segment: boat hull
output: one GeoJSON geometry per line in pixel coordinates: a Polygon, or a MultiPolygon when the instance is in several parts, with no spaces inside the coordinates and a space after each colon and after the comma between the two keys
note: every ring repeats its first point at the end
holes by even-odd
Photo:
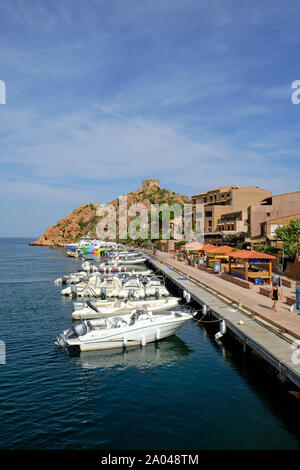
{"type": "Polygon", "coordinates": [[[109,316],[114,315],[127,314],[138,308],[144,308],[152,312],[167,310],[174,308],[178,305],[178,298],[173,298],[168,301],[164,302],[152,302],[152,306],[150,303],[147,306],[147,302],[139,302],[133,303],[128,307],[126,303],[119,308],[115,307],[114,303],[106,307],[101,308],[101,305],[98,309],[99,313],[90,308],[83,308],[79,310],[75,310],[72,314],[72,318],[75,320],[90,319],[95,319],[100,318],[103,316],[109,316]]]}
{"type": "Polygon", "coordinates": [[[138,330],[134,330],[129,332],[119,331],[110,337],[94,340],[92,338],[88,341],[78,341],[76,345],[83,351],[101,350],[118,348],[136,346],[153,342],[157,340],[157,330],[159,327],[160,333],[160,339],[163,339],[173,335],[182,325],[187,319],[183,319],[175,323],[167,323],[163,325],[143,328],[141,326],[138,330]],[[124,336],[126,333],[126,341],[124,341],[124,336]]]}

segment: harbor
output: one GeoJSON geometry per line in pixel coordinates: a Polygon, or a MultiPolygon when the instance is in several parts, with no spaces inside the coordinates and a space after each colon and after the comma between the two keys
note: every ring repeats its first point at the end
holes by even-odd
{"type": "MultiPolygon", "coordinates": [[[[0,292],[6,300],[0,306],[2,339],[7,345],[7,364],[2,366],[2,385],[0,391],[2,413],[1,448],[20,449],[118,449],[122,448],[151,449],[224,449],[228,448],[243,449],[259,448],[278,449],[299,449],[300,435],[295,411],[265,374],[260,372],[252,361],[243,357],[238,350],[226,345],[225,334],[223,345],[217,344],[214,337],[215,331],[194,320],[187,322],[175,336],[142,347],[114,350],[86,352],[74,357],[68,355],[54,345],[55,336],[72,324],[73,299],[60,295],[61,286],[54,285],[54,280],[68,272],[74,272],[81,268],[82,260],[67,257],[63,249],[27,246],[27,240],[0,240],[0,249],[3,260],[0,272],[0,292]],[[7,315],[8,307],[13,314],[7,315]]],[[[178,292],[170,288],[171,295],[176,296],[178,292]]]]}
{"type": "MultiPolygon", "coordinates": [[[[249,449],[254,448],[281,449],[299,449],[300,438],[295,407],[285,399],[281,391],[251,360],[227,343],[225,334],[223,343],[218,344],[214,336],[219,326],[212,328],[196,319],[186,322],[177,334],[158,342],[150,343],[143,347],[114,350],[85,352],[74,357],[54,346],[55,335],[71,326],[74,299],[59,294],[63,287],[54,283],[57,278],[80,270],[83,261],[66,255],[63,249],[42,247],[30,248],[27,240],[0,240],[0,250],[3,261],[0,272],[0,292],[6,300],[0,306],[2,339],[7,345],[7,364],[2,367],[2,385],[0,391],[2,414],[1,448],[20,449],[129,449],[170,449],[178,447],[185,449],[249,449]],[[7,316],[8,307],[13,314],[7,316]]],[[[175,285],[166,286],[174,298],[178,293],[175,285]]],[[[146,270],[150,268],[141,264],[141,269],[146,270]]]]}

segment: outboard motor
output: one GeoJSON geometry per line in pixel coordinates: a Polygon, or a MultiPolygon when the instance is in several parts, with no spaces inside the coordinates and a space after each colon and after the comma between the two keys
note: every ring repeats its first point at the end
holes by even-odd
{"type": "Polygon", "coordinates": [[[65,335],[63,333],[59,335],[56,339],[55,344],[60,347],[65,348],[67,345],[67,343],[65,335]]]}
{"type": "Polygon", "coordinates": [[[76,336],[82,336],[86,334],[87,332],[87,328],[84,322],[81,322],[76,325],[73,326],[72,329],[76,336]]]}
{"type": "Polygon", "coordinates": [[[134,299],[134,290],[133,289],[129,289],[129,293],[128,297],[131,299],[134,299]]]}
{"type": "Polygon", "coordinates": [[[68,339],[77,338],[77,337],[85,335],[87,332],[87,328],[86,323],[82,322],[75,325],[66,332],[66,334],[60,334],[56,339],[56,344],[61,347],[65,348],[68,347],[68,339]]]}
{"type": "Polygon", "coordinates": [[[105,287],[101,287],[101,299],[104,300],[106,299],[106,289],[105,287]]]}
{"type": "Polygon", "coordinates": [[[71,288],[72,298],[75,298],[76,296],[76,286],[72,285],[71,288]]]}

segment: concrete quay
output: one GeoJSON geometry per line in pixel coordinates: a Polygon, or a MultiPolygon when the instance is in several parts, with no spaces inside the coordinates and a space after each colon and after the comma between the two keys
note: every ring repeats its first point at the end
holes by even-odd
{"type": "Polygon", "coordinates": [[[217,319],[224,319],[229,330],[241,340],[245,351],[249,347],[265,360],[278,371],[279,378],[283,381],[287,379],[300,389],[300,348],[300,324],[300,316],[294,312],[290,312],[287,305],[283,310],[281,302],[278,307],[278,312],[273,312],[271,299],[255,292],[249,291],[220,278],[216,275],[204,272],[188,265],[184,262],[176,260],[170,254],[158,252],[153,256],[151,251],[145,252],[148,262],[155,270],[160,272],[181,290],[189,291],[193,300],[201,306],[205,305],[209,312],[217,319]]]}

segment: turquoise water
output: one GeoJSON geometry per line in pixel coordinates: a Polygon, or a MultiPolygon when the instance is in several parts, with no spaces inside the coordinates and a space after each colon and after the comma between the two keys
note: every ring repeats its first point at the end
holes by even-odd
{"type": "Polygon", "coordinates": [[[40,247],[29,247],[26,239],[0,239],[0,339],[6,343],[6,364],[0,365],[0,411],[1,415],[0,438],[0,449],[278,449],[300,449],[300,435],[296,412],[285,403],[280,392],[270,386],[264,374],[256,370],[256,365],[242,357],[240,350],[218,346],[203,326],[189,322],[173,337],[160,342],[158,347],[153,344],[125,352],[94,352],[71,357],[54,346],[55,335],[71,325],[72,302],[61,297],[59,286],[55,286],[53,280],[68,272],[78,270],[81,261],[65,257],[63,250],[40,247]]]}

